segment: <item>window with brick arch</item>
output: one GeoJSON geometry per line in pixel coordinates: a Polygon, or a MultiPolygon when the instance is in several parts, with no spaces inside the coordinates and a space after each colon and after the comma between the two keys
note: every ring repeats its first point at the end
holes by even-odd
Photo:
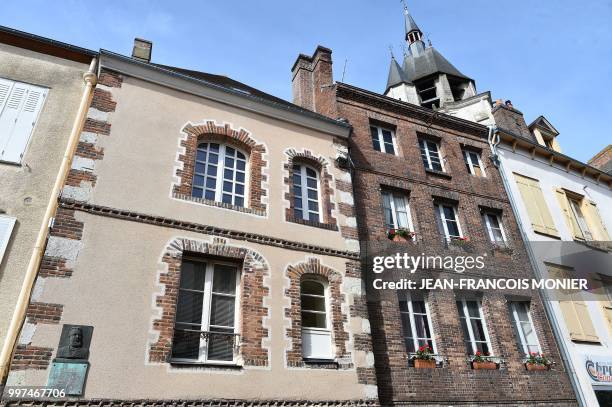
{"type": "Polygon", "coordinates": [[[321,222],[321,199],[320,176],[319,172],[314,167],[301,163],[295,163],[292,168],[293,178],[293,213],[296,218],[306,220],[317,222],[321,222]]]}
{"type": "Polygon", "coordinates": [[[331,326],[328,302],[328,286],[327,281],[320,280],[315,277],[310,278],[306,277],[301,281],[300,288],[301,313],[302,327],[302,352],[304,359],[332,359],[332,345],[331,326]]]}
{"type": "Polygon", "coordinates": [[[247,177],[247,164],[248,158],[247,154],[233,146],[220,143],[208,142],[200,142],[197,147],[194,170],[192,189],[192,196],[229,204],[239,207],[244,207],[247,187],[246,181],[247,177]]]}

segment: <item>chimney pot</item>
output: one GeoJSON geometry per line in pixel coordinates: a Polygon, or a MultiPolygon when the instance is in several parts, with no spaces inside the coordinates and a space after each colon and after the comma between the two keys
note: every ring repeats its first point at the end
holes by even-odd
{"type": "Polygon", "coordinates": [[[134,38],[134,44],[132,54],[132,58],[145,62],[149,63],[151,61],[152,49],[153,43],[148,40],[138,38],[134,38]]]}

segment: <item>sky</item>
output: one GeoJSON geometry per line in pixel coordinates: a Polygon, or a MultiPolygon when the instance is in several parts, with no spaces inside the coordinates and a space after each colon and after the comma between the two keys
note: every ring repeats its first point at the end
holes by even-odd
{"type": "MultiPolygon", "coordinates": [[[[291,100],[291,67],[299,52],[310,55],[319,43],[333,50],[334,77],[347,83],[376,92],[384,92],[390,59],[389,46],[398,55],[402,54],[403,35],[403,6],[399,0],[315,0],[296,2],[291,0],[175,1],[135,0],[92,2],[72,0],[2,0],[0,4],[0,24],[94,50],[105,49],[131,56],[134,36],[153,41],[153,62],[225,75],[276,96],[291,100]]],[[[409,9],[420,28],[438,50],[464,74],[475,79],[478,92],[491,90],[493,99],[509,99],[529,123],[540,115],[547,117],[560,133],[558,140],[564,153],[585,162],[612,141],[612,0],[505,1],[501,0],[407,0],[409,9]]]]}

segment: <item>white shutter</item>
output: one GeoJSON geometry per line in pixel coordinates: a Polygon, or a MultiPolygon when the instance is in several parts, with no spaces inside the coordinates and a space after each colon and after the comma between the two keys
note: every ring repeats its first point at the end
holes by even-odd
{"type": "Polygon", "coordinates": [[[17,218],[6,216],[0,215],[0,264],[2,263],[3,257],[9,242],[11,235],[16,219],[17,218]]]}
{"type": "MultiPolygon", "coordinates": [[[[0,78],[0,153],[4,146],[9,136],[10,132],[9,124],[11,123],[11,120],[5,119],[4,110],[7,101],[15,83],[6,79],[0,78]]],[[[12,121],[14,124],[14,119],[12,121]]]]}
{"type": "Polygon", "coordinates": [[[0,116],[0,160],[19,163],[23,155],[46,95],[46,89],[21,83],[14,83],[14,84],[0,116]]]}

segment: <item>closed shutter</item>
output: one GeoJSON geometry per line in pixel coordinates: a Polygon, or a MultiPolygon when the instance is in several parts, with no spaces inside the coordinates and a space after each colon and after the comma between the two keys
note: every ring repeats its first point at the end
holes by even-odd
{"type": "Polygon", "coordinates": [[[586,219],[594,240],[606,242],[610,241],[609,235],[602,218],[601,218],[599,210],[595,202],[589,200],[583,199],[582,201],[581,208],[586,219]]]}
{"type": "Polygon", "coordinates": [[[566,195],[565,191],[561,188],[556,188],[555,192],[567,226],[571,234],[574,239],[579,239],[583,240],[584,237],[574,215],[572,214],[569,206],[569,202],[566,195]]]}
{"type": "MultiPolygon", "coordinates": [[[[580,292],[564,292],[559,303],[571,340],[590,342],[600,342],[591,319],[587,303],[583,301],[580,292]]],[[[555,279],[565,279],[571,277],[567,270],[559,266],[549,264],[547,265],[549,272],[550,278],[555,279]]]]}
{"type": "Polygon", "coordinates": [[[7,216],[0,216],[0,264],[1,264],[7,247],[15,224],[16,218],[7,216]]]}
{"type": "Polygon", "coordinates": [[[528,213],[534,231],[537,232],[558,237],[558,232],[555,227],[554,222],[546,204],[545,200],[538,181],[515,173],[516,181],[528,213]]]}
{"type": "Polygon", "coordinates": [[[612,277],[605,275],[596,274],[593,279],[596,283],[597,299],[598,303],[599,303],[610,333],[612,333],[612,277]]]}
{"type": "Polygon", "coordinates": [[[45,98],[47,90],[43,88],[38,87],[21,83],[14,83],[8,96],[4,107],[0,116],[0,160],[11,162],[20,163],[45,98]]]}

